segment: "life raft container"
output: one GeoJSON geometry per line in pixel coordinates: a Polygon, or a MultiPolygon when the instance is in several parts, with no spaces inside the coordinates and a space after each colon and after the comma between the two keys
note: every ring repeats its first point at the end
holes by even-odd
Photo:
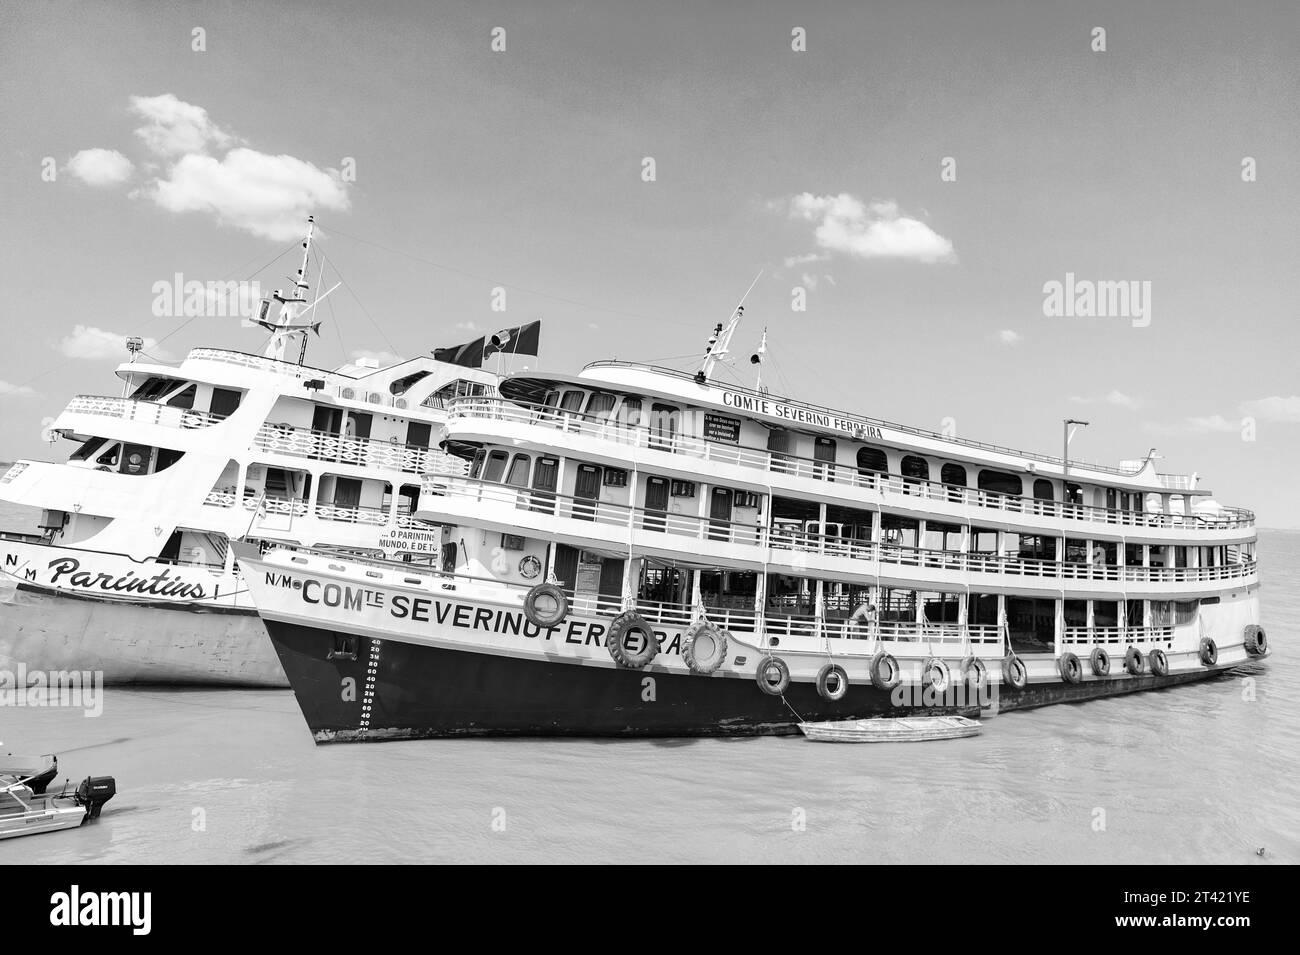
{"type": "Polygon", "coordinates": [[[1108,653],[1103,647],[1094,647],[1090,656],[1090,666],[1094,675],[1100,677],[1105,677],[1110,673],[1111,667],[1111,661],[1108,653]]]}
{"type": "Polygon", "coordinates": [[[1058,670],[1065,683],[1074,684],[1081,682],[1083,674],[1082,666],[1078,657],[1072,652],[1064,652],[1058,660],[1058,670]]]}
{"type": "Polygon", "coordinates": [[[931,688],[937,693],[943,693],[947,691],[951,683],[951,675],[949,667],[942,659],[935,657],[927,659],[922,669],[922,686],[931,688]]]}
{"type": "Polygon", "coordinates": [[[659,647],[653,630],[648,622],[633,610],[622,612],[611,621],[605,644],[613,659],[621,666],[633,669],[640,669],[646,666],[657,654],[659,647]],[[627,638],[635,634],[640,637],[641,646],[635,651],[629,650],[626,645],[627,638]]]}
{"type": "Polygon", "coordinates": [[[878,690],[889,691],[894,689],[901,682],[901,672],[894,657],[887,652],[882,650],[873,655],[869,666],[870,678],[873,686],[878,690]]]}
{"type": "Polygon", "coordinates": [[[1145,659],[1143,654],[1138,648],[1130,646],[1126,652],[1124,664],[1124,668],[1130,675],[1137,676],[1141,675],[1144,669],[1145,659]]]}
{"type": "Polygon", "coordinates": [[[816,682],[817,693],[827,702],[837,702],[845,696],[849,687],[849,678],[844,668],[834,663],[828,663],[819,670],[816,682]]]}
{"type": "Polygon", "coordinates": [[[1243,643],[1248,654],[1252,656],[1261,656],[1267,653],[1267,640],[1265,631],[1258,625],[1252,624],[1245,627],[1243,635],[1243,643]]]}
{"type": "Polygon", "coordinates": [[[788,666],[781,658],[773,656],[766,656],[759,664],[757,669],[756,678],[758,685],[763,692],[772,696],[781,696],[789,686],[790,680],[790,675],[788,666]]]}
{"type": "Polygon", "coordinates": [[[1013,651],[1002,660],[1002,683],[1018,691],[1022,690],[1027,686],[1028,678],[1027,669],[1024,663],[1013,651]]]}
{"type": "Polygon", "coordinates": [[[708,621],[700,620],[692,624],[683,637],[682,658],[693,672],[703,675],[712,674],[725,661],[728,643],[728,634],[708,621]]]}
{"type": "Polygon", "coordinates": [[[1212,667],[1217,664],[1218,656],[1217,644],[1211,637],[1205,637],[1201,639],[1199,647],[1199,657],[1202,664],[1212,667]]]}
{"type": "Polygon", "coordinates": [[[549,583],[542,583],[531,587],[524,598],[523,609],[526,619],[535,626],[544,629],[559,625],[567,616],[569,611],[569,602],[567,596],[559,586],[549,583]]]}
{"type": "Polygon", "coordinates": [[[1159,648],[1154,648],[1150,654],[1150,665],[1151,671],[1154,675],[1162,677],[1168,675],[1169,671],[1169,665],[1167,657],[1164,651],[1159,648]]]}

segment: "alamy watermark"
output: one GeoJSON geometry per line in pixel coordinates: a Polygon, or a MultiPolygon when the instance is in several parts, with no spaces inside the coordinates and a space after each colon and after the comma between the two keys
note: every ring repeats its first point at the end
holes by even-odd
{"type": "Polygon", "coordinates": [[[1043,315],[1052,318],[1130,318],[1133,327],[1143,328],[1149,326],[1151,321],[1151,280],[1099,280],[1077,279],[1073,272],[1066,272],[1065,281],[1050,280],[1043,285],[1043,315]]]}
{"type": "Polygon", "coordinates": [[[171,280],[159,280],[153,284],[152,314],[159,317],[189,318],[200,317],[236,317],[252,320],[259,315],[262,298],[260,283],[256,281],[211,281],[185,280],[182,273],[175,273],[171,280]]]}
{"type": "Polygon", "coordinates": [[[97,717],[103,714],[103,691],[104,679],[102,671],[28,670],[25,664],[20,663],[16,671],[0,669],[0,707],[48,707],[81,708],[85,717],[97,717]]]}

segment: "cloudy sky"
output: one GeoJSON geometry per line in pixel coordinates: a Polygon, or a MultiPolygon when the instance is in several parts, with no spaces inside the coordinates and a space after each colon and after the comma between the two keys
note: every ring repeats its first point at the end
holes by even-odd
{"type": "MultiPolygon", "coordinates": [[[[533,318],[544,320],[542,367],[564,371],[601,356],[651,360],[694,354],[761,269],[738,344],[747,350],[768,327],[767,383],[803,398],[987,441],[1057,453],[1063,416],[1089,418],[1072,453],[1111,463],[1159,448],[1163,470],[1200,472],[1222,502],[1254,507],[1268,526],[1299,527],[1300,401],[1296,210],[1300,208],[1300,22],[1291,3],[739,3],[384,3],[9,3],[0,8],[0,308],[9,351],[0,372],[0,458],[64,456],[40,440],[41,424],[77,392],[116,392],[111,370],[127,334],[141,335],[151,353],[177,357],[201,343],[256,351],[262,339],[236,319],[154,316],[155,282],[245,278],[292,243],[308,210],[318,215],[324,251],[344,280],[308,361],[328,367],[358,353],[411,355],[533,318]],[[1048,313],[1049,288],[1090,282],[1134,283],[1127,312],[1109,317],[1048,313]],[[494,286],[506,288],[506,313],[492,311],[494,286]]],[[[267,289],[283,282],[288,258],[257,277],[267,289]]]]}

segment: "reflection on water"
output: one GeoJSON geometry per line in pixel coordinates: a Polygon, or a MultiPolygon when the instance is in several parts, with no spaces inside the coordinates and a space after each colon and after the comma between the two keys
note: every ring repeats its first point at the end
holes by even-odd
{"type": "Polygon", "coordinates": [[[936,743],[842,746],[809,743],[801,738],[685,741],[461,740],[315,747],[288,691],[107,690],[103,717],[89,720],[73,709],[0,709],[0,736],[6,751],[58,751],[66,776],[115,775],[119,789],[98,823],[77,830],[0,843],[0,861],[237,863],[630,861],[865,862],[1300,862],[1300,796],[1295,754],[1300,751],[1300,669],[1296,651],[1300,610],[1300,533],[1261,532],[1265,622],[1275,656],[1252,668],[1257,702],[1244,701],[1244,675],[1180,689],[997,716],[977,738],[936,743]]]}

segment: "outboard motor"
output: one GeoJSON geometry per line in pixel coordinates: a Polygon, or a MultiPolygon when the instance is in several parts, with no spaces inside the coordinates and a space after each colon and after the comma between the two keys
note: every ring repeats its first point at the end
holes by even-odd
{"type": "Polygon", "coordinates": [[[113,777],[87,777],[79,786],[75,794],[76,802],[87,807],[86,820],[98,819],[103,804],[115,795],[116,791],[115,781],[113,777]]]}

